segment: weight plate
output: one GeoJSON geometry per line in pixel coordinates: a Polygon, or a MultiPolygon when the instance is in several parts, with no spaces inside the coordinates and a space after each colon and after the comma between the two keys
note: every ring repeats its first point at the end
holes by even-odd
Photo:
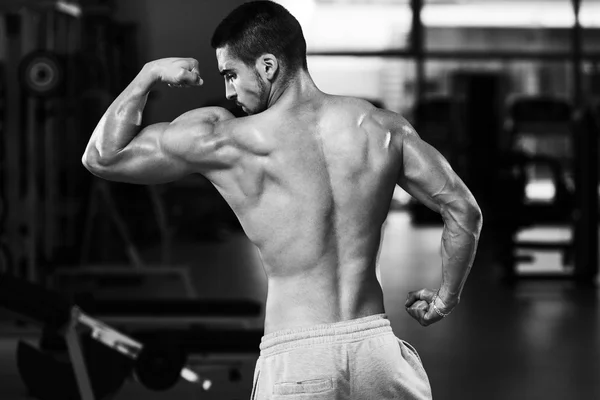
{"type": "Polygon", "coordinates": [[[59,93],[63,86],[64,80],[64,70],[59,56],[51,52],[41,51],[37,51],[28,54],[21,60],[20,67],[20,76],[22,88],[31,95],[38,97],[48,97],[59,93]]]}

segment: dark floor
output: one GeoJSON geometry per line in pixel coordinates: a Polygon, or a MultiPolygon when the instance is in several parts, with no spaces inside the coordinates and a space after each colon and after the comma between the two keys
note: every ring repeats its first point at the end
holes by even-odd
{"type": "MultiPolygon", "coordinates": [[[[477,259],[459,306],[448,319],[428,327],[422,327],[404,311],[403,303],[408,291],[425,287],[436,288],[440,283],[440,227],[416,228],[411,225],[409,216],[403,212],[393,212],[389,216],[380,257],[380,262],[386,309],[396,335],[414,345],[420,353],[429,376],[435,400],[576,399],[600,399],[600,314],[598,308],[598,289],[576,287],[572,282],[524,281],[511,285],[500,283],[492,235],[483,234],[477,259]]],[[[174,256],[175,262],[191,266],[195,283],[200,298],[251,298],[264,301],[266,284],[257,253],[244,237],[239,235],[217,244],[190,245],[178,244],[174,256]]],[[[175,391],[161,394],[142,392],[130,385],[119,394],[118,399],[137,398],[201,398],[240,399],[249,398],[250,378],[244,378],[235,391],[225,378],[221,382],[215,377],[215,394],[202,396],[195,395],[188,389],[180,387],[175,391]]],[[[15,370],[13,356],[15,338],[22,334],[10,334],[5,330],[5,339],[0,341],[0,399],[13,400],[26,398],[15,370]]],[[[253,368],[251,359],[245,367],[246,376],[253,368]]]]}

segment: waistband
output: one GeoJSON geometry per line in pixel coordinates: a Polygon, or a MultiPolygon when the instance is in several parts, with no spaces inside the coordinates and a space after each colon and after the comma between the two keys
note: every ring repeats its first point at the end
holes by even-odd
{"type": "Polygon", "coordinates": [[[329,343],[338,343],[349,342],[368,338],[387,333],[392,333],[391,324],[386,314],[377,314],[369,316],[345,321],[333,323],[316,325],[308,327],[286,329],[270,333],[262,337],[260,347],[260,356],[268,356],[280,352],[289,350],[294,348],[329,343]]]}

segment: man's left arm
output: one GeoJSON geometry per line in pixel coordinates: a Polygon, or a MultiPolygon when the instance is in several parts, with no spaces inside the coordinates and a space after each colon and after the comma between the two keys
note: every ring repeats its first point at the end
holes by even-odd
{"type": "Polygon", "coordinates": [[[434,147],[423,141],[406,120],[392,112],[381,112],[384,125],[393,132],[393,140],[400,156],[401,166],[398,177],[398,185],[423,204],[440,214],[444,222],[442,237],[442,280],[438,291],[423,289],[409,293],[405,306],[411,315],[423,325],[428,325],[439,320],[448,313],[459,303],[462,291],[474,260],[482,225],[481,211],[473,195],[461,179],[452,169],[449,163],[434,147]]]}

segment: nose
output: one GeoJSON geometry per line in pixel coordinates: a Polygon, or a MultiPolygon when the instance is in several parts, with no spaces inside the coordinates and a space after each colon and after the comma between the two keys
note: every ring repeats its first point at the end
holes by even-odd
{"type": "Polygon", "coordinates": [[[233,100],[236,96],[235,90],[234,90],[233,86],[228,83],[226,83],[225,86],[226,93],[225,94],[227,99],[229,100],[233,100]]]}

